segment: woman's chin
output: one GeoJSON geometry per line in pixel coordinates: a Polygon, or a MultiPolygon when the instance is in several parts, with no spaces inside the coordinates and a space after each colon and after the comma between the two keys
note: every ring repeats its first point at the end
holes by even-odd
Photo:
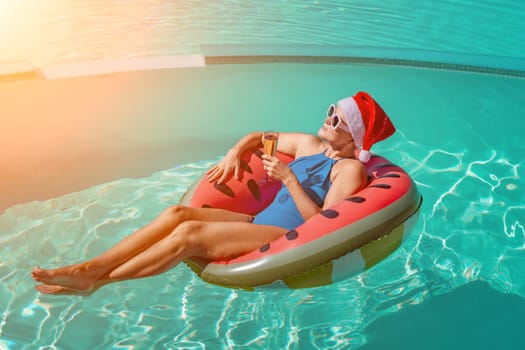
{"type": "Polygon", "coordinates": [[[324,126],[323,126],[318,130],[317,134],[320,138],[324,140],[324,138],[325,140],[328,134],[328,131],[326,127],[324,126]]]}
{"type": "Polygon", "coordinates": [[[319,129],[317,134],[319,138],[320,138],[324,141],[333,141],[334,139],[334,135],[324,126],[319,129]]]}

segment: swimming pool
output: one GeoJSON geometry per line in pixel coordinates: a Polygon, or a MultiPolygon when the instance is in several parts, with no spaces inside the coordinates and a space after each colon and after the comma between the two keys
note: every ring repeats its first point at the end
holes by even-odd
{"type": "MultiPolygon", "coordinates": [[[[80,342],[86,348],[124,347],[129,348],[358,348],[373,349],[394,348],[523,348],[519,321],[525,313],[523,269],[524,225],[522,145],[521,101],[525,80],[519,76],[456,70],[368,63],[288,63],[239,63],[211,64],[201,67],[138,71],[44,81],[31,79],[4,82],[0,89],[20,98],[29,90],[38,110],[53,112],[26,140],[40,164],[42,182],[54,180],[45,173],[62,178],[62,188],[67,188],[67,175],[106,170],[106,174],[95,173],[82,189],[81,178],[58,198],[10,206],[0,217],[0,310],[0,348],[77,348],[80,342]],[[279,126],[283,130],[316,131],[328,103],[358,89],[370,90],[392,116],[400,132],[374,149],[410,171],[425,198],[419,223],[410,239],[396,253],[370,271],[335,285],[316,289],[243,292],[207,285],[182,266],[163,276],[106,287],[90,298],[37,296],[28,275],[33,265],[54,266],[96,254],[158,214],[165,206],[177,202],[192,181],[223,154],[231,142],[248,130],[279,126]],[[71,118],[75,105],[83,108],[71,118]]],[[[12,128],[30,125],[41,116],[13,101],[8,112],[16,111],[19,124],[9,124],[12,128]]],[[[11,137],[9,145],[13,154],[24,155],[25,145],[11,137]]]]}

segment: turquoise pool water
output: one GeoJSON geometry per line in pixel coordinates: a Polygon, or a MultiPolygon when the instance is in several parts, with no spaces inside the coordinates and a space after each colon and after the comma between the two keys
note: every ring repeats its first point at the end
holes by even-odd
{"type": "Polygon", "coordinates": [[[123,1],[93,0],[88,3],[78,1],[48,0],[45,5],[32,0],[0,1],[0,33],[10,33],[0,36],[0,64],[16,69],[16,61],[24,61],[38,67],[50,65],[141,56],[156,56],[201,53],[210,45],[217,45],[222,47],[240,45],[256,50],[267,45],[281,48],[271,51],[274,55],[298,47],[311,46],[318,47],[320,52],[330,49],[358,48],[357,55],[364,48],[377,48],[383,51],[377,54],[387,55],[390,51],[411,50],[412,59],[416,53],[428,57],[443,54],[467,55],[469,63],[482,62],[486,65],[504,65],[506,59],[517,59],[520,66],[525,57],[523,22],[525,4],[520,0],[503,1],[493,0],[475,1],[471,0],[434,2],[430,0],[419,1],[416,6],[412,0],[369,1],[343,0],[322,1],[280,0],[270,2],[229,0],[209,2],[199,0],[167,1],[137,0],[130,3],[123,1]]]}
{"type": "Polygon", "coordinates": [[[209,48],[219,48],[226,54],[232,54],[242,47],[241,52],[271,54],[275,55],[292,52],[302,52],[308,54],[334,54],[380,57],[391,56],[468,64],[525,70],[523,61],[525,57],[523,23],[525,4],[521,1],[475,0],[443,1],[436,5],[433,1],[422,1],[416,5],[410,0],[380,1],[335,0],[329,1],[277,0],[268,2],[231,0],[208,2],[200,0],[166,1],[136,0],[131,2],[102,0],[65,2],[60,0],[48,0],[45,5],[36,5],[35,0],[0,1],[0,33],[10,33],[0,36],[0,74],[27,68],[27,65],[40,67],[99,60],[112,60],[134,57],[206,53],[209,48]]]}
{"type": "MultiPolygon", "coordinates": [[[[513,348],[523,345],[519,324],[524,304],[523,254],[524,230],[522,143],[523,125],[519,123],[524,79],[455,72],[379,66],[270,64],[266,65],[223,65],[207,67],[204,76],[194,73],[196,84],[205,83],[213,101],[220,119],[210,115],[203,105],[203,125],[218,131],[221,122],[236,126],[209,138],[228,135],[228,141],[238,138],[245,130],[279,124],[283,130],[296,128],[299,122],[304,131],[316,131],[325,112],[325,102],[341,97],[341,92],[361,87],[377,95],[394,120],[400,132],[374,149],[407,169],[417,182],[425,199],[418,225],[409,240],[389,258],[368,272],[334,285],[316,289],[243,292],[208,285],[197,278],[183,265],[162,276],[108,286],[89,298],[40,296],[33,292],[29,272],[33,265],[56,266],[96,254],[156,216],[167,205],[176,203],[191,183],[225,151],[214,148],[209,159],[180,164],[141,179],[125,178],[51,200],[12,206],[0,216],[1,289],[3,314],[0,343],[7,348],[35,348],[39,346],[74,347],[81,338],[86,348],[131,347],[204,348],[357,348],[412,347],[440,348],[449,343],[464,348],[506,344],[513,348]],[[229,112],[231,105],[240,100],[249,105],[262,96],[272,96],[271,103],[255,111],[249,119],[229,112]],[[487,326],[492,332],[479,332],[480,309],[492,310],[487,326]],[[248,80],[258,82],[257,89],[218,89],[248,80]]],[[[198,94],[179,106],[182,112],[196,104],[202,97],[198,94]]],[[[173,111],[170,127],[180,124],[180,112],[173,111]]]]}
{"type": "MultiPolygon", "coordinates": [[[[77,348],[96,349],[118,348],[227,349],[443,349],[522,349],[525,345],[520,322],[525,314],[525,267],[524,186],[522,102],[525,78],[436,69],[357,64],[280,64],[211,65],[204,68],[172,70],[166,73],[192,78],[189,90],[173,94],[169,83],[153,85],[157,96],[176,100],[168,110],[145,116],[137,124],[173,147],[173,165],[143,178],[121,178],[49,200],[15,205],[0,214],[0,349],[77,348]],[[28,273],[34,265],[53,266],[70,263],[97,254],[156,216],[165,206],[176,203],[192,182],[240,136],[250,130],[279,126],[283,130],[316,131],[329,103],[359,89],[367,90],[375,95],[394,120],[399,133],[373,149],[405,168],[415,179],[424,197],[419,224],[401,248],[373,269],[335,285],[313,289],[244,292],[217,287],[202,282],[183,265],[160,277],[106,286],[90,298],[38,296],[28,273]],[[181,161],[188,145],[203,148],[199,159],[181,161]],[[198,105],[198,119],[192,116],[198,105]]],[[[416,11],[406,3],[282,2],[282,7],[245,5],[228,2],[229,11],[218,5],[197,8],[194,1],[175,7],[163,2],[148,2],[123,10],[120,2],[75,3],[69,7],[58,1],[50,3],[47,23],[62,23],[82,34],[101,32],[107,41],[89,41],[90,35],[66,35],[55,26],[48,37],[64,39],[11,43],[9,54],[3,63],[25,59],[37,66],[145,54],[150,55],[199,52],[195,45],[234,44],[249,45],[251,51],[266,44],[291,45],[370,46],[388,49],[414,49],[471,55],[473,65],[490,55],[492,66],[523,58],[522,24],[525,13],[522,2],[444,2],[439,9],[424,1],[416,11]],[[349,10],[356,18],[348,32],[338,34],[349,10]],[[28,55],[33,45],[55,48],[41,56],[28,55]],[[110,22],[126,30],[112,32],[110,22]],[[263,31],[270,23],[274,25],[271,33],[263,31]],[[62,17],[51,10],[64,9],[62,17]],[[150,42],[145,36],[156,30],[150,42]]],[[[0,3],[8,11],[32,2],[0,3]]],[[[27,21],[9,21],[16,30],[27,21]]],[[[129,104],[124,97],[116,105],[129,104]]]]}

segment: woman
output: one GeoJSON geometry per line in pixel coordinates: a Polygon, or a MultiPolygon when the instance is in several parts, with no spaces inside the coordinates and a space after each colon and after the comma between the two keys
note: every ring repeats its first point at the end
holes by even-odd
{"type": "MultiPolygon", "coordinates": [[[[366,174],[363,162],[367,162],[370,156],[369,150],[373,144],[390,136],[396,130],[379,105],[366,92],[359,92],[355,96],[346,98],[331,106],[317,136],[299,133],[282,133],[279,138],[278,151],[294,156],[295,160],[288,166],[275,157],[263,154],[264,167],[270,177],[284,184],[270,206],[254,217],[221,209],[178,206],[169,207],[158,217],[149,224],[125,238],[109,250],[90,260],[73,265],[48,270],[35,267],[32,273],[33,279],[40,283],[35,287],[40,292],[50,294],[88,294],[107,283],[156,275],[173,268],[183,260],[190,257],[208,260],[219,260],[230,259],[256,249],[277,238],[319,212],[356,192],[366,185],[366,174]],[[359,160],[354,156],[360,147],[359,160]]],[[[262,133],[255,132],[247,135],[228,151],[224,158],[206,173],[207,181],[221,183],[233,174],[237,178],[240,170],[240,155],[247,150],[261,146],[262,133]]]]}

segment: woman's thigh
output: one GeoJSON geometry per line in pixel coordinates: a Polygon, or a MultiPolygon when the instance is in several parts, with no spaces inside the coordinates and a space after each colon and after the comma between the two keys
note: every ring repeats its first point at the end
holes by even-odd
{"type": "Polygon", "coordinates": [[[252,218],[250,215],[235,212],[224,209],[214,208],[196,208],[180,205],[176,205],[166,209],[164,214],[171,218],[178,223],[189,220],[202,221],[209,221],[213,222],[222,221],[233,222],[231,221],[246,222],[251,222],[252,218]]]}
{"type": "Polygon", "coordinates": [[[192,213],[191,218],[195,220],[205,221],[212,222],[233,222],[231,221],[239,222],[248,223],[252,221],[252,216],[246,214],[235,212],[229,210],[216,208],[194,208],[188,207],[192,213]]]}
{"type": "Polygon", "coordinates": [[[183,230],[187,233],[193,247],[192,252],[196,257],[215,260],[226,259],[230,259],[257,249],[267,243],[276,239],[286,233],[286,229],[274,226],[260,225],[244,222],[203,222],[189,221],[184,225],[183,230]]]}

